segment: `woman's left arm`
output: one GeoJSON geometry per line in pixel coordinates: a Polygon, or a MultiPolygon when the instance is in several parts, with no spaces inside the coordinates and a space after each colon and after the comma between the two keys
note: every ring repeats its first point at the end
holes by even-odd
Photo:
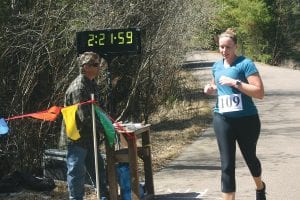
{"type": "Polygon", "coordinates": [[[219,83],[222,85],[226,85],[234,87],[243,93],[247,95],[255,98],[262,99],[264,98],[264,88],[262,80],[259,74],[260,73],[257,73],[253,74],[248,77],[247,78],[248,83],[242,82],[238,80],[233,79],[229,77],[223,76],[220,78],[219,83]]]}

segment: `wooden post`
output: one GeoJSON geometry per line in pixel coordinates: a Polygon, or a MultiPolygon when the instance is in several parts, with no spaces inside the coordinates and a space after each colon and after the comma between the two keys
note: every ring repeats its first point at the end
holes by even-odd
{"type": "Polygon", "coordinates": [[[142,145],[144,154],[144,164],[145,180],[145,184],[146,190],[148,194],[153,194],[154,196],[154,185],[153,178],[152,161],[151,150],[150,133],[150,129],[143,134],[142,135],[142,145]]]}
{"type": "Polygon", "coordinates": [[[108,182],[109,188],[109,199],[112,200],[117,200],[118,198],[118,189],[117,180],[116,169],[115,162],[116,164],[114,152],[115,151],[114,146],[110,147],[106,141],[106,146],[105,144],[106,149],[107,165],[108,182]]]}
{"type": "Polygon", "coordinates": [[[138,160],[136,142],[136,137],[133,132],[132,134],[131,136],[133,137],[128,138],[128,145],[129,163],[130,167],[131,183],[131,187],[132,195],[131,193],[132,200],[140,200],[139,188],[139,184],[138,167],[137,169],[138,164],[138,160]]]}

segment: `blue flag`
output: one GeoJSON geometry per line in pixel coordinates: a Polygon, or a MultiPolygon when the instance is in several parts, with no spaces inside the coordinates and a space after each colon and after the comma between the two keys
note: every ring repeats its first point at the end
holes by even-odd
{"type": "Polygon", "coordinates": [[[7,134],[9,130],[9,129],[6,122],[5,122],[4,118],[0,118],[0,134],[2,135],[3,134],[7,134]]]}

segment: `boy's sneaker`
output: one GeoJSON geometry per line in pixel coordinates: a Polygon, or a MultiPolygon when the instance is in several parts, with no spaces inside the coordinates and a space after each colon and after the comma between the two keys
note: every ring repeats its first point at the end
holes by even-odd
{"type": "Polygon", "coordinates": [[[266,191],[266,186],[264,182],[263,183],[263,187],[264,185],[263,189],[259,190],[256,190],[256,200],[266,200],[266,194],[265,189],[266,191]]]}

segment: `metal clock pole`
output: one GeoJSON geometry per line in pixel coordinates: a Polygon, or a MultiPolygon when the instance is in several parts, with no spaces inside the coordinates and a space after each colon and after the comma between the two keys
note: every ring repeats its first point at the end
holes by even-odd
{"type": "Polygon", "coordinates": [[[112,101],[112,81],[110,65],[111,61],[113,58],[114,57],[108,55],[106,56],[107,62],[107,69],[106,74],[107,78],[108,90],[108,100],[107,98],[108,102],[107,101],[108,110],[109,114],[111,115],[113,114],[112,101]]]}
{"type": "MultiPolygon", "coordinates": [[[[118,188],[117,183],[113,180],[117,180],[117,176],[115,167],[114,167],[116,162],[115,159],[114,154],[115,148],[114,146],[110,147],[106,141],[105,149],[106,147],[107,163],[107,173],[109,178],[108,182],[109,188],[110,199],[117,199],[118,197],[118,188]]],[[[108,87],[107,96],[107,106],[108,112],[111,116],[113,114],[112,95],[112,84],[111,71],[110,64],[113,58],[113,55],[106,55],[105,58],[107,61],[107,66],[106,75],[108,87]]]]}

